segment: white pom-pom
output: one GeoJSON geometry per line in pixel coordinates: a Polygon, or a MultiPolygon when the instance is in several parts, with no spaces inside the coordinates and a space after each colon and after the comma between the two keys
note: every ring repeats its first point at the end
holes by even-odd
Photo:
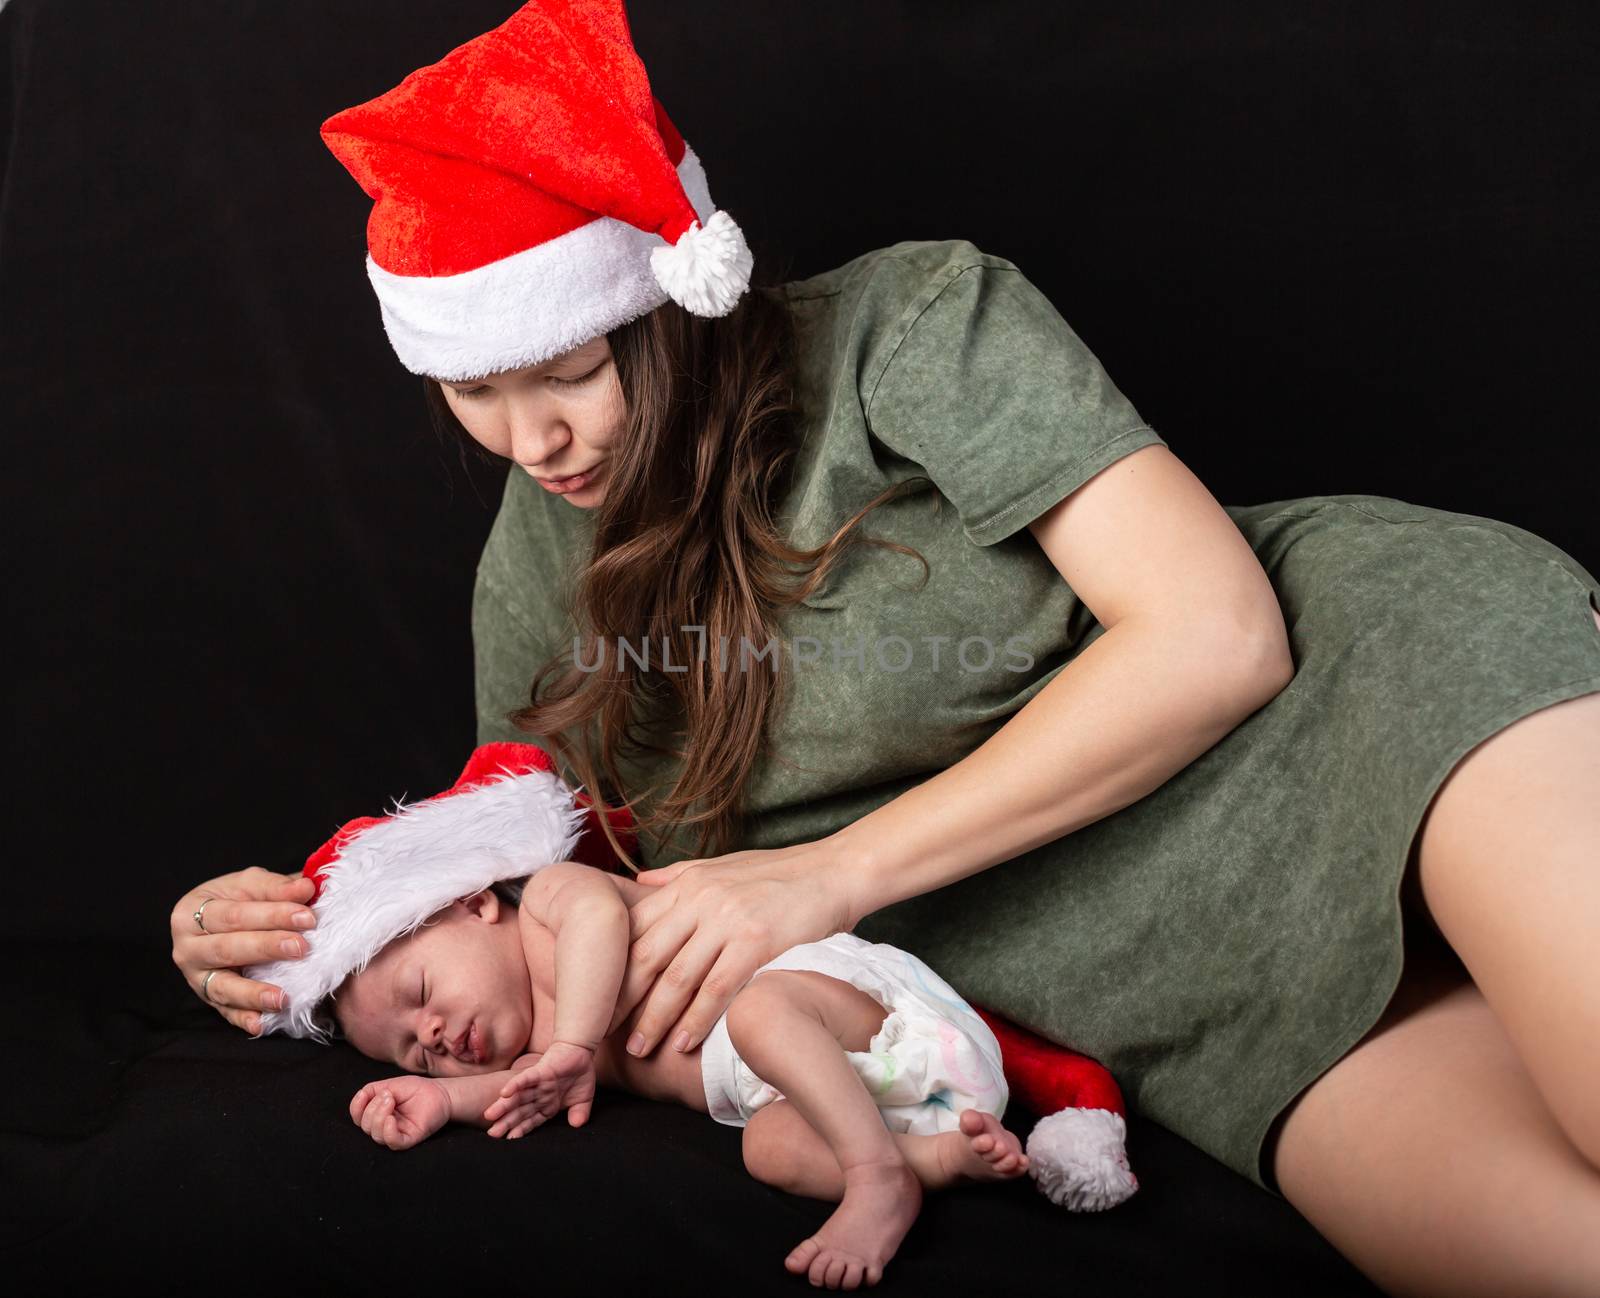
{"type": "Polygon", "coordinates": [[[1138,1189],[1138,1181],[1129,1168],[1125,1150],[1126,1127],[1122,1116],[1108,1110],[1067,1108],[1037,1122],[1024,1148],[1029,1161],[1028,1173],[1050,1201],[1071,1211],[1101,1211],[1123,1202],[1138,1189]]]}
{"type": "Polygon", "coordinates": [[[724,210],[716,210],[702,227],[696,220],[674,245],[657,248],[650,254],[654,277],[671,298],[695,315],[710,317],[728,315],[748,286],[754,259],[739,228],[724,210]]]}

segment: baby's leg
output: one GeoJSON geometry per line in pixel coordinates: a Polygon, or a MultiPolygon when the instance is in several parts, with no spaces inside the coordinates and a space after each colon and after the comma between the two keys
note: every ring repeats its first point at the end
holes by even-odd
{"type": "MultiPolygon", "coordinates": [[[[1023,1174],[1029,1165],[1020,1140],[988,1112],[970,1107],[959,1114],[959,1129],[931,1134],[891,1133],[903,1156],[926,1190],[937,1190],[961,1183],[1011,1180],[1023,1174]]],[[[757,1179],[790,1193],[836,1202],[842,1199],[845,1184],[842,1170],[823,1138],[787,1100],[778,1100],[761,1108],[744,1127],[743,1152],[746,1169],[757,1179]]]]}
{"type": "MultiPolygon", "coordinates": [[[[859,1003],[837,994],[835,984],[855,993],[848,984],[806,971],[770,970],[759,974],[736,995],[727,1012],[726,1025],[733,1047],[757,1075],[778,1089],[822,1137],[842,1171],[844,1186],[840,1205],[817,1232],[790,1252],[784,1264],[793,1274],[806,1273],[812,1284],[849,1288],[876,1283],[921,1209],[921,1184],[905,1160],[866,1089],[845,1057],[841,1039],[860,1040],[865,1024],[859,1003]]],[[[872,1002],[880,1025],[885,1011],[872,1002]]]]}
{"type": "MultiPolygon", "coordinates": [[[[793,1152],[820,1174],[838,1176],[837,1192],[819,1196],[840,1200],[840,1207],[816,1235],[798,1246],[785,1262],[792,1272],[806,1271],[813,1283],[854,1288],[863,1281],[874,1285],[921,1208],[921,1176],[904,1149],[908,1138],[890,1134],[875,1104],[844,1055],[844,1050],[864,1050],[885,1019],[885,1008],[847,982],[811,971],[771,970],[757,976],[735,998],[726,1016],[730,1040],[749,1068],[788,1097],[755,1114],[751,1126],[769,1110],[782,1107],[802,1117],[810,1138],[798,1135],[799,1124],[782,1119],[794,1130],[793,1152]]],[[[944,1133],[969,1142],[990,1122],[1006,1140],[1016,1141],[988,1115],[977,1115],[980,1123],[970,1134],[944,1133]]],[[[760,1130],[773,1131],[778,1118],[768,1118],[760,1130]]],[[[918,1158],[922,1171],[930,1168],[927,1158],[918,1158]]]]}

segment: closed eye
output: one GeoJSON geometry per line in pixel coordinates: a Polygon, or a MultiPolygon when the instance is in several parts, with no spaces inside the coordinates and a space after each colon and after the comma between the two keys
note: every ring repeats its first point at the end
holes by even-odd
{"type": "Polygon", "coordinates": [[[585,383],[596,377],[608,362],[608,358],[586,374],[575,378],[562,378],[550,375],[551,381],[559,385],[573,386],[585,383]]]}
{"type": "MultiPolygon", "coordinates": [[[[556,376],[547,376],[551,383],[562,386],[577,386],[588,382],[597,376],[609,361],[609,357],[586,374],[573,378],[564,378],[556,376]]],[[[452,389],[458,398],[470,400],[484,397],[494,390],[486,386],[464,390],[452,389]]]]}
{"type": "MultiPolygon", "coordinates": [[[[431,1059],[430,1052],[420,1047],[420,1042],[416,1042],[420,1059],[418,1063],[411,1071],[432,1076],[431,1059]]],[[[427,992],[425,975],[419,970],[417,996],[417,1005],[420,1010],[426,1003],[427,992]]]]}

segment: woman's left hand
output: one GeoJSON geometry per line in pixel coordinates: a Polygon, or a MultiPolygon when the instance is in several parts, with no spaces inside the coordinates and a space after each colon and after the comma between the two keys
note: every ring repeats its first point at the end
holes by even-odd
{"type": "Polygon", "coordinates": [[[631,963],[651,986],[637,1018],[629,1049],[636,1056],[648,1055],[661,1040],[673,1042],[683,1033],[682,1050],[693,1050],[704,1038],[758,968],[792,946],[822,939],[853,927],[845,882],[847,862],[836,843],[827,839],[781,849],[744,851],[640,872],[635,879],[655,890],[631,905],[631,963]]]}

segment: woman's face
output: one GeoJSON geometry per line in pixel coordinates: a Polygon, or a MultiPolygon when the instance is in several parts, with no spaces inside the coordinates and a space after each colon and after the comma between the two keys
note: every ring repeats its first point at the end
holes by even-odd
{"type": "Polygon", "coordinates": [[[473,382],[439,381],[447,403],[468,433],[491,453],[508,458],[551,491],[581,508],[594,508],[602,501],[607,483],[606,462],[625,421],[626,407],[608,339],[603,334],[573,350],[529,368],[498,373],[473,382]]]}

